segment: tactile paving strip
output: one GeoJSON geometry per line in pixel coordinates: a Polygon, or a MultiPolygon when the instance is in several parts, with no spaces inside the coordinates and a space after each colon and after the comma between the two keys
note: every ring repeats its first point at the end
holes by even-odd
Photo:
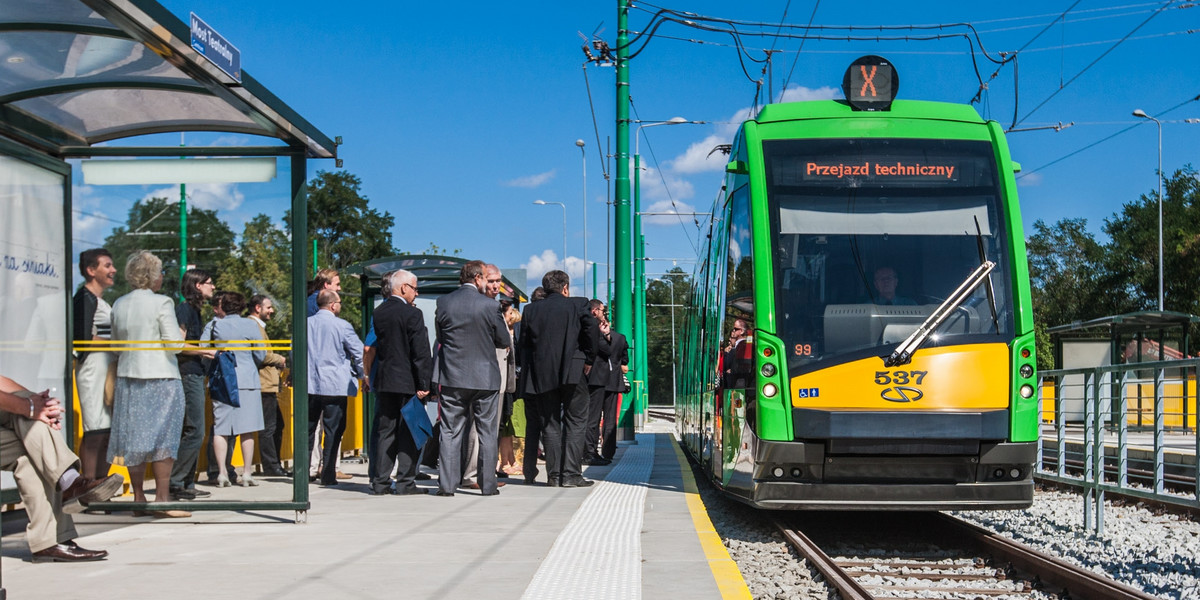
{"type": "Polygon", "coordinates": [[[647,486],[653,464],[655,439],[654,435],[637,435],[637,445],[629,446],[605,480],[598,481],[581,506],[560,534],[523,595],[524,599],[641,599],[641,564],[642,560],[641,535],[647,486]]]}

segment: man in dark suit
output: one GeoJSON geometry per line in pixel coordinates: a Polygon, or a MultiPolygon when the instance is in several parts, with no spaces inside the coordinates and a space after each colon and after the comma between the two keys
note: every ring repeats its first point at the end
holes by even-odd
{"type": "Polygon", "coordinates": [[[403,495],[422,493],[415,484],[418,467],[419,450],[400,410],[414,395],[423,400],[428,396],[431,385],[432,363],[427,332],[422,311],[413,304],[417,295],[417,278],[410,271],[398,270],[390,274],[390,296],[374,310],[373,319],[376,338],[372,347],[375,355],[372,385],[377,397],[372,433],[370,465],[371,495],[403,495]],[[395,489],[391,489],[391,471],[399,460],[395,489]]]}
{"type": "Polygon", "coordinates": [[[624,385],[624,374],[627,370],[628,360],[628,346],[626,337],[619,332],[609,329],[609,354],[610,374],[603,407],[603,428],[601,434],[601,446],[600,457],[604,460],[611,462],[615,454],[616,446],[619,394],[626,392],[624,385]]]}
{"type": "Polygon", "coordinates": [[[529,361],[522,367],[528,370],[526,389],[538,404],[549,486],[586,487],[594,483],[582,477],[581,465],[585,442],[588,411],[587,377],[595,360],[599,344],[597,321],[588,309],[587,299],[570,297],[569,277],[564,271],[554,270],[544,275],[542,283],[547,295],[544,300],[530,304],[525,310],[521,337],[522,353],[529,361]]]}
{"type": "Polygon", "coordinates": [[[460,288],[438,299],[435,314],[435,329],[440,348],[437,358],[437,382],[440,386],[442,417],[439,460],[439,488],[435,493],[440,496],[452,496],[461,481],[461,456],[468,420],[472,420],[478,432],[478,482],[482,495],[498,495],[495,465],[498,459],[497,437],[498,433],[500,373],[496,355],[496,348],[507,348],[511,343],[511,338],[494,301],[482,294],[486,289],[485,264],[481,261],[469,261],[460,272],[460,288]]]}
{"type": "Polygon", "coordinates": [[[611,461],[600,457],[597,452],[597,447],[600,437],[600,426],[611,376],[609,330],[604,303],[597,299],[591,299],[588,304],[589,310],[598,323],[598,340],[597,357],[588,376],[589,404],[582,462],[589,465],[598,466],[609,465],[611,461]]]}

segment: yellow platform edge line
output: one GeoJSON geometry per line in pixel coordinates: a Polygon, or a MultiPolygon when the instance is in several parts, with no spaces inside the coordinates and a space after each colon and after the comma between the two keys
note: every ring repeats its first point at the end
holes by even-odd
{"type": "Polygon", "coordinates": [[[674,436],[669,436],[682,474],[686,502],[703,551],[706,557],[715,582],[723,598],[730,599],[751,599],[752,596],[738,567],[731,557],[716,531],[698,494],[698,489],[689,464],[674,436]]]}

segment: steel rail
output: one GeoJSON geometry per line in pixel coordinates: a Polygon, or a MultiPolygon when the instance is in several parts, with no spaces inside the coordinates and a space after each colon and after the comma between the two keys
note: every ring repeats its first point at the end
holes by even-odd
{"type": "Polygon", "coordinates": [[[1010,563],[1017,568],[1037,576],[1043,581],[1065,589],[1072,597],[1096,600],[1157,600],[1154,596],[1105,576],[1097,574],[1059,558],[1043,553],[1018,542],[1005,538],[994,532],[951,516],[939,513],[937,517],[950,527],[960,532],[998,559],[1010,563]]]}
{"type": "Polygon", "coordinates": [[[805,559],[820,572],[825,579],[838,593],[843,600],[874,600],[875,596],[871,594],[849,574],[836,564],[832,558],[801,532],[784,525],[779,519],[772,519],[772,523],[781,533],[792,547],[796,549],[801,555],[805,559]]]}

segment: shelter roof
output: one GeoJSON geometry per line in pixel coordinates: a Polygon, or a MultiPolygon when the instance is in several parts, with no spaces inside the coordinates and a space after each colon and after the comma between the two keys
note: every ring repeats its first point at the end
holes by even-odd
{"type": "Polygon", "coordinates": [[[153,0],[3,0],[4,7],[0,14],[0,134],[57,157],[90,156],[88,148],[97,143],[147,134],[183,131],[234,132],[275,138],[313,158],[336,158],[336,144],[243,70],[238,81],[191,47],[191,27],[153,0]]]}
{"type": "Polygon", "coordinates": [[[1058,336],[1073,337],[1094,337],[1102,335],[1108,337],[1117,335],[1168,329],[1182,329],[1193,323],[1200,323],[1200,316],[1170,311],[1142,311],[1132,313],[1103,317],[1084,322],[1078,321],[1068,324],[1048,328],[1047,333],[1058,336]]]}
{"type": "MultiPolygon", "coordinates": [[[[383,275],[399,269],[410,271],[418,278],[418,287],[421,294],[443,294],[448,293],[459,287],[459,273],[463,266],[469,259],[459,257],[439,255],[406,255],[381,258],[354,264],[344,269],[346,274],[367,277],[368,285],[377,288],[383,275]]],[[[503,283],[501,293],[516,299],[521,303],[528,302],[525,292],[507,277],[502,277],[503,283]]]]}

